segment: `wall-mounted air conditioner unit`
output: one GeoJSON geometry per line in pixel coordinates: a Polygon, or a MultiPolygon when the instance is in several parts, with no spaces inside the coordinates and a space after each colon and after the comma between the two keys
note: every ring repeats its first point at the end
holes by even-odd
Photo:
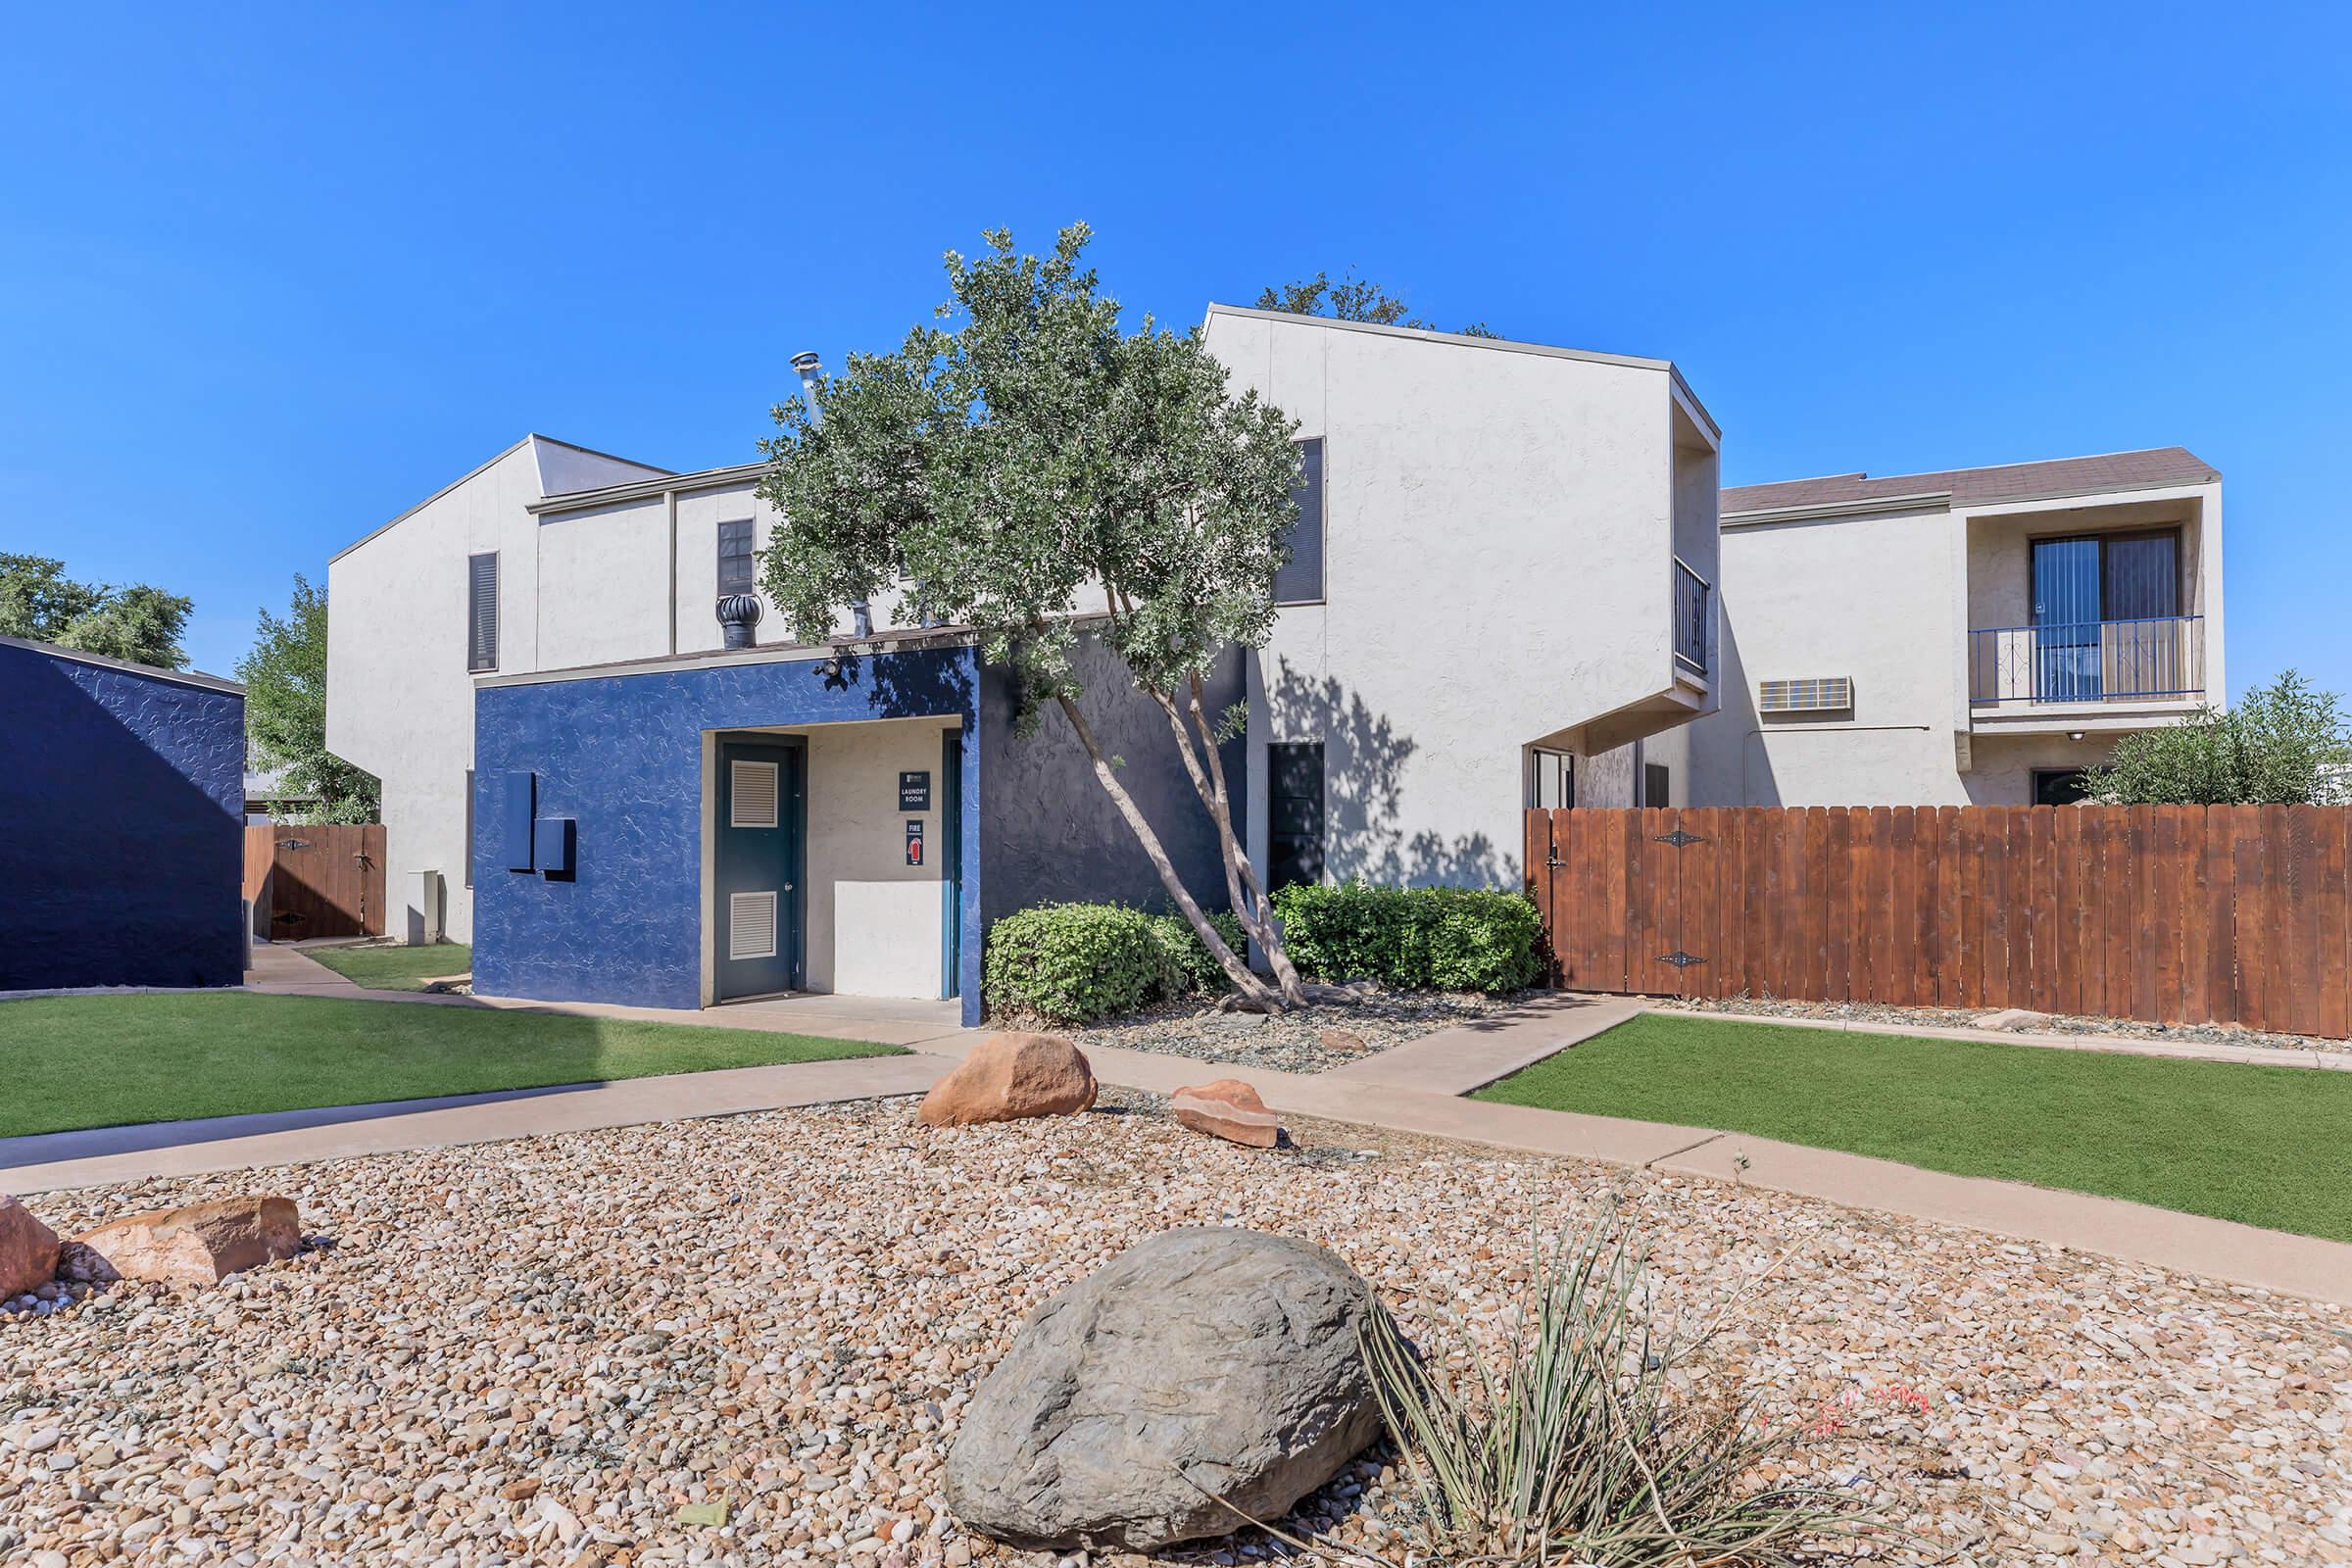
{"type": "Polygon", "coordinates": [[[1839,676],[1760,681],[1759,686],[1759,712],[1771,713],[1849,711],[1853,706],[1851,677],[1839,676]]]}

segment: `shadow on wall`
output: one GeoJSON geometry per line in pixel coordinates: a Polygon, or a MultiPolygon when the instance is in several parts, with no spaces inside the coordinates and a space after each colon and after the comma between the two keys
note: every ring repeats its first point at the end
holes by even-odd
{"type": "Polygon", "coordinates": [[[232,986],[242,981],[243,708],[242,697],[18,648],[0,648],[0,728],[20,750],[0,778],[0,990],[116,985],[232,986]]]}
{"type": "Polygon", "coordinates": [[[1297,740],[1321,735],[1325,749],[1324,849],[1327,871],[1336,880],[1358,878],[1382,885],[1516,887],[1521,879],[1516,856],[1501,853],[1486,833],[1461,834],[1450,841],[1428,829],[1408,835],[1401,824],[1403,773],[1419,745],[1332,677],[1305,677],[1280,658],[1267,689],[1273,713],[1281,715],[1280,734],[1297,740]]]}
{"type": "Polygon", "coordinates": [[[975,688],[967,663],[956,658],[895,657],[868,660],[846,649],[816,666],[819,680],[830,690],[850,690],[870,674],[867,701],[877,718],[943,716],[955,712],[971,719],[976,712],[975,688]]]}

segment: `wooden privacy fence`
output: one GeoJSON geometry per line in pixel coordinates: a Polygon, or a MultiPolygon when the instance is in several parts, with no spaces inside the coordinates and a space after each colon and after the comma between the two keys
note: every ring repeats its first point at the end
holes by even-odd
{"type": "Polygon", "coordinates": [[[1568,989],[1723,998],[1740,996],[1967,1008],[2017,1007],[2165,1022],[2221,1023],[2328,1037],[2352,1036],[2352,895],[2346,888],[2352,807],[2056,807],[1567,809],[1528,811],[1525,866],[1550,943],[1554,982],[1568,989]]]}
{"type": "Polygon", "coordinates": [[[255,904],[255,935],[274,940],[385,934],[384,827],[380,824],[270,824],[245,827],[244,897],[255,904]]]}

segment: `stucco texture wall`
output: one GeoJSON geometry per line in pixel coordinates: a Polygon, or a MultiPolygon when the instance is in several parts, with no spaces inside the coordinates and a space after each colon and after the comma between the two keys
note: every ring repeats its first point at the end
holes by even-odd
{"type": "Polygon", "coordinates": [[[942,725],[931,719],[908,719],[814,727],[802,731],[808,742],[807,960],[809,989],[861,996],[922,998],[941,995],[945,813],[942,725]],[[900,772],[918,769],[931,775],[930,810],[901,811],[896,791],[900,772]],[[906,864],[906,822],[920,819],[924,825],[924,864],[906,864]]]}
{"type": "MultiPolygon", "coordinates": [[[[1014,693],[1006,670],[993,665],[982,672],[982,755],[988,785],[981,803],[985,919],[992,921],[1019,909],[1050,902],[1113,901],[1144,907],[1164,907],[1171,902],[1140,845],[1094,774],[1080,741],[1056,707],[1047,709],[1033,737],[1013,733],[1014,693]]],[[[1228,902],[1214,827],[1183,768],[1162,710],[1135,691],[1120,660],[1090,638],[1080,643],[1075,664],[1087,687],[1082,709],[1105,753],[1126,760],[1118,776],[1155,831],[1189,891],[1205,908],[1224,909],[1228,902]]],[[[1207,706],[1218,714],[1243,698],[1242,652],[1235,648],[1221,658],[1206,687],[1207,706]]],[[[1234,800],[1236,833],[1247,834],[1249,786],[1244,742],[1237,737],[1219,751],[1234,800]]]]}
{"type": "Polygon", "coordinates": [[[0,641],[0,732],[11,741],[11,764],[0,772],[0,990],[108,986],[229,986],[241,983],[245,950],[241,903],[244,735],[242,695],[0,641]]]}
{"type": "MultiPolygon", "coordinates": [[[[1207,339],[1239,389],[1255,389],[1324,441],[1325,602],[1287,608],[1250,672],[1250,757],[1274,742],[1325,744],[1327,874],[1392,883],[1516,886],[1520,876],[1525,746],[1670,693],[1677,406],[1664,365],[1578,358],[1220,311],[1209,316],[1207,339]]],[[[1685,512],[1695,526],[1713,510],[1688,481],[1685,512]]],[[[1262,822],[1264,770],[1258,768],[1250,804],[1262,822]]],[[[1250,848],[1264,865],[1262,831],[1250,848]]]]}
{"type": "MultiPolygon", "coordinates": [[[[862,656],[828,671],[825,662],[795,658],[601,677],[485,686],[478,694],[475,728],[478,808],[484,824],[496,822],[498,780],[510,770],[536,774],[538,816],[576,819],[577,865],[572,881],[507,871],[487,847],[475,891],[473,976],[484,994],[693,1007],[701,1004],[706,906],[703,879],[705,732],[917,717],[961,721],[964,821],[975,820],[980,780],[978,682],[971,649],[946,647],[862,656]]],[[[960,866],[966,892],[959,975],[967,1021],[977,1021],[979,834],[965,832],[960,866]]],[[[930,766],[938,766],[934,725],[930,766]]]]}
{"type": "Polygon", "coordinates": [[[1962,534],[1947,513],[1928,512],[1730,528],[1721,550],[1720,710],[1690,727],[1687,800],[1692,806],[1783,806],[1968,803],[1954,740],[1967,723],[1959,683],[1964,643],[1962,534]],[[1756,707],[1760,680],[1850,676],[1855,700],[1848,711],[1764,714],[1756,707]]]}

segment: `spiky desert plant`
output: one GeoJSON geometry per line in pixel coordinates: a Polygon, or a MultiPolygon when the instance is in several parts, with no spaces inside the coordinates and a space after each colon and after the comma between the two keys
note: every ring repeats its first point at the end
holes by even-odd
{"type": "Polygon", "coordinates": [[[1616,1220],[1605,1214],[1582,1231],[1535,1241],[1535,1256],[1498,1362],[1483,1351],[1460,1317],[1449,1314],[1425,1348],[1415,1348],[1387,1314],[1378,1314],[1362,1338],[1371,1379],[1420,1507],[1416,1557],[1444,1564],[1604,1565],[1608,1568],[1767,1568],[1819,1560],[1822,1550],[1871,1532],[1870,1511],[1849,1493],[1757,1480],[1759,1467],[1789,1452],[1800,1432],[1764,1423],[1743,1398],[1706,1401],[1686,1394],[1690,1358],[1723,1323],[1724,1311],[1691,1336],[1655,1328],[1641,1284],[1646,1259],[1616,1220]]]}

